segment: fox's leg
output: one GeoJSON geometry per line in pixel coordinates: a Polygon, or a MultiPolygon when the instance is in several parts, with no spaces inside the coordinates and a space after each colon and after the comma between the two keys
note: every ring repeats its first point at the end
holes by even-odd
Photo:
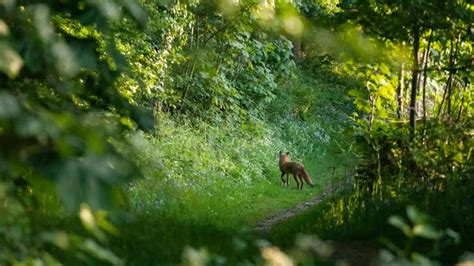
{"type": "Polygon", "coordinates": [[[287,172],[286,177],[286,186],[289,186],[289,175],[287,172]]]}
{"type": "Polygon", "coordinates": [[[300,182],[300,185],[299,190],[302,190],[304,182],[303,177],[302,179],[301,175],[299,175],[297,176],[300,182]]]}
{"type": "Polygon", "coordinates": [[[286,175],[286,182],[284,178],[285,173],[283,172],[282,171],[281,179],[284,185],[285,184],[287,187],[288,185],[288,172],[286,175]]]}
{"type": "Polygon", "coordinates": [[[299,188],[299,182],[297,176],[298,175],[293,175],[294,178],[296,182],[297,188],[298,190],[299,188]]]}

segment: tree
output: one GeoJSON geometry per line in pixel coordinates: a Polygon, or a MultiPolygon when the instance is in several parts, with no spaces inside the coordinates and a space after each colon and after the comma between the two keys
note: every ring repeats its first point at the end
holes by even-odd
{"type": "Polygon", "coordinates": [[[274,29],[271,23],[279,17],[270,18],[269,27],[261,28],[262,20],[258,15],[261,3],[257,1],[246,1],[232,8],[220,6],[218,1],[206,2],[147,3],[143,6],[149,12],[151,22],[146,32],[139,32],[128,22],[117,23],[116,28],[127,29],[118,34],[119,47],[132,61],[132,73],[124,84],[131,85],[131,97],[134,101],[146,103],[160,111],[176,114],[190,114],[211,119],[225,117],[231,117],[239,119],[247,119],[251,113],[258,113],[262,106],[274,99],[277,83],[280,79],[288,77],[294,66],[291,53],[291,42],[279,34],[279,29],[274,29]],[[137,76],[144,84],[135,82],[137,76]]]}
{"type": "MultiPolygon", "coordinates": [[[[411,44],[411,63],[409,67],[412,73],[410,93],[409,109],[409,119],[413,137],[415,133],[417,97],[419,89],[420,73],[426,72],[419,68],[427,65],[421,65],[419,60],[420,54],[421,44],[429,43],[424,39],[431,35],[436,41],[440,41],[448,47],[447,43],[451,38],[449,36],[453,29],[456,30],[465,29],[472,19],[472,11],[466,1],[373,1],[363,0],[361,1],[343,1],[340,6],[346,11],[343,15],[347,21],[353,21],[361,25],[366,33],[376,37],[382,41],[388,40],[399,43],[407,42],[411,44]]],[[[445,66],[445,68],[454,70],[460,66],[445,66]]]]}
{"type": "Polygon", "coordinates": [[[70,249],[70,244],[90,255],[115,263],[121,262],[116,256],[104,250],[93,240],[71,235],[72,242],[67,242],[70,236],[65,233],[45,232],[38,237],[33,236],[30,216],[44,199],[57,195],[67,210],[80,210],[84,215],[87,229],[93,231],[99,241],[104,240],[103,233],[90,221],[95,218],[92,210],[114,207],[118,203],[115,199],[121,196],[119,184],[140,174],[135,165],[121,154],[110,143],[112,139],[122,139],[122,134],[131,128],[152,129],[154,122],[146,110],[129,102],[119,91],[116,83],[119,77],[128,71],[127,60],[116,50],[113,31],[110,22],[129,16],[142,25],[146,22],[146,15],[136,1],[98,1],[1,1],[0,7],[0,145],[0,193],[2,218],[0,224],[2,253],[0,257],[0,264],[10,264],[34,262],[54,263],[55,259],[41,249],[41,245],[52,243],[62,249],[70,249]],[[58,236],[66,242],[56,242],[58,236]]]}

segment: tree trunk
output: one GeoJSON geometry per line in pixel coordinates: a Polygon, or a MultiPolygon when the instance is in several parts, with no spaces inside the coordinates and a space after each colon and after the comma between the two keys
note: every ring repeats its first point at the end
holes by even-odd
{"type": "MultiPolygon", "coordinates": [[[[451,97],[453,93],[453,87],[455,76],[457,71],[455,67],[456,61],[456,55],[458,51],[458,46],[460,42],[461,37],[460,33],[459,35],[456,39],[454,45],[454,49],[451,50],[450,61],[450,69],[451,81],[449,85],[448,96],[447,94],[448,106],[448,110],[447,112],[450,119],[453,111],[454,113],[454,110],[452,110],[452,101],[451,97]]],[[[453,46],[453,42],[451,42],[451,46],[453,46]]]]}
{"type": "Polygon", "coordinates": [[[453,81],[456,70],[454,67],[455,62],[454,57],[456,52],[457,46],[457,40],[455,45],[452,39],[451,41],[449,59],[449,73],[447,81],[445,86],[445,90],[443,96],[442,101],[438,110],[438,117],[442,112],[444,103],[446,102],[446,106],[447,105],[445,114],[447,114],[449,118],[451,114],[451,101],[452,89],[453,81]],[[456,46],[456,50],[455,48],[454,46],[456,46]]]}
{"type": "Polygon", "coordinates": [[[446,83],[445,88],[443,95],[442,100],[438,109],[437,117],[439,117],[443,109],[444,102],[445,102],[448,90],[449,90],[448,87],[451,82],[452,77],[452,73],[450,72],[446,83]]]}
{"type": "Polygon", "coordinates": [[[398,79],[398,85],[396,90],[397,94],[397,118],[400,119],[402,118],[403,108],[403,99],[404,79],[404,64],[402,63],[399,74],[398,79]]]}
{"type": "MultiPolygon", "coordinates": [[[[465,98],[462,94],[461,98],[462,97],[458,113],[456,120],[458,122],[460,121],[461,115],[462,113],[465,100],[465,98]]],[[[462,90],[464,91],[460,92],[463,94],[465,89],[462,90]]]]}
{"type": "Polygon", "coordinates": [[[199,33],[200,35],[199,31],[199,27],[200,19],[199,14],[196,13],[195,22],[195,38],[194,36],[195,42],[195,48],[198,49],[199,49],[199,44],[200,46],[199,40],[199,36],[200,38],[199,33]]]}
{"type": "Polygon", "coordinates": [[[422,85],[423,93],[422,105],[423,113],[423,120],[425,124],[426,122],[426,93],[427,73],[427,66],[428,64],[430,51],[433,33],[433,30],[430,31],[430,36],[428,42],[428,43],[424,57],[423,76],[423,87],[422,85]]]}
{"type": "Polygon", "coordinates": [[[411,85],[411,92],[409,110],[410,125],[412,136],[414,139],[416,131],[416,102],[417,90],[419,70],[419,61],[418,57],[420,37],[420,29],[415,22],[413,29],[413,67],[411,85]]]}
{"type": "Polygon", "coordinates": [[[450,68],[449,72],[449,76],[448,81],[446,89],[447,91],[447,113],[448,117],[450,117],[451,111],[451,100],[452,90],[453,78],[453,74],[454,74],[452,69],[454,65],[454,44],[452,40],[451,41],[451,47],[449,63],[449,68],[450,68]]]}

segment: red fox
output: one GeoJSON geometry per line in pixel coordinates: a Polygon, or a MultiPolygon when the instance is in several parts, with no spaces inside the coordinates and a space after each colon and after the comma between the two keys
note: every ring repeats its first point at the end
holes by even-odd
{"type": "Polygon", "coordinates": [[[281,171],[281,179],[284,184],[288,185],[289,174],[292,174],[297,184],[297,189],[302,189],[303,185],[303,178],[309,186],[313,187],[314,185],[311,178],[304,168],[303,164],[299,163],[300,162],[289,161],[289,152],[285,153],[281,151],[279,153],[279,167],[281,171]],[[286,183],[283,177],[286,173],[286,183]]]}

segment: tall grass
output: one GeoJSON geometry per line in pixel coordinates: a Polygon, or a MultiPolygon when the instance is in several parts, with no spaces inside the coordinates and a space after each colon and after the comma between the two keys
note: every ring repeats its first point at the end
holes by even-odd
{"type": "Polygon", "coordinates": [[[126,186],[131,209],[134,219],[121,227],[122,236],[114,241],[114,250],[126,255],[129,262],[137,265],[153,263],[175,263],[181,260],[180,255],[186,246],[205,247],[217,254],[224,254],[228,257],[236,257],[232,254],[237,248],[235,243],[240,243],[237,239],[244,237],[255,223],[280,209],[290,207],[300,201],[315,196],[323,185],[320,180],[316,179],[317,189],[310,189],[306,186],[303,191],[297,191],[293,182],[290,187],[282,186],[277,161],[278,151],[283,149],[294,150],[292,146],[275,136],[274,128],[262,121],[256,121],[228,127],[215,126],[205,122],[193,123],[189,118],[177,121],[163,114],[160,118],[160,130],[153,135],[137,132],[129,136],[135,150],[127,155],[134,159],[144,173],[144,177],[136,180],[126,186]],[[155,252],[155,257],[149,257],[145,254],[155,252]]]}
{"type": "MultiPolygon", "coordinates": [[[[133,210],[138,213],[159,213],[168,217],[184,217],[191,220],[218,226],[231,226],[244,223],[250,224],[269,212],[254,211],[254,205],[259,203],[262,198],[273,198],[282,190],[277,163],[277,154],[286,144],[275,138],[262,122],[251,124],[243,124],[238,127],[223,127],[213,126],[204,122],[193,126],[186,120],[177,122],[163,115],[160,119],[160,130],[154,136],[138,132],[131,136],[131,141],[139,152],[134,154],[137,163],[144,173],[144,178],[135,181],[127,186],[133,210]]],[[[303,194],[287,189],[286,191],[299,199],[310,196],[314,191],[306,190],[303,194]]]]}
{"type": "MultiPolygon", "coordinates": [[[[472,146],[472,138],[465,138],[465,128],[449,125],[449,131],[446,125],[434,122],[425,129],[426,142],[413,142],[400,138],[382,152],[381,168],[376,170],[374,160],[370,159],[375,152],[367,145],[361,146],[368,149],[357,177],[357,187],[352,192],[327,201],[301,215],[290,220],[276,227],[272,233],[274,241],[288,245],[296,233],[316,234],[325,239],[364,239],[374,241],[387,238],[398,244],[406,240],[407,234],[416,245],[408,244],[414,249],[406,249],[403,254],[414,252],[425,255],[430,259],[449,265],[455,264],[464,251],[472,250],[474,246],[472,224],[474,220],[472,201],[474,197],[474,182],[472,178],[472,160],[462,159],[470,156],[465,147],[472,146]],[[452,233],[439,238],[431,237],[431,242],[415,234],[403,233],[388,223],[390,217],[394,215],[404,216],[406,206],[414,206],[427,214],[430,228],[443,228],[452,233]],[[410,147],[410,152],[398,153],[405,164],[396,165],[393,154],[399,146],[410,147]],[[380,182],[374,182],[375,171],[379,171],[380,182]],[[451,145],[452,139],[456,139],[455,145],[451,145]],[[404,141],[408,144],[400,145],[404,141]]],[[[377,138],[378,144],[394,139],[397,135],[388,130],[373,138],[377,138]]]]}
{"type": "MultiPolygon", "coordinates": [[[[355,162],[347,148],[349,144],[341,132],[349,121],[347,117],[350,110],[345,98],[345,86],[306,78],[302,75],[279,88],[279,94],[274,102],[266,106],[262,106],[260,115],[241,120],[217,119],[213,121],[200,119],[196,117],[177,117],[170,114],[158,114],[158,131],[150,133],[135,131],[128,133],[129,143],[113,143],[123,154],[133,160],[141,170],[142,176],[123,186],[128,200],[128,210],[126,214],[111,216],[120,234],[110,238],[110,249],[125,259],[128,265],[175,264],[181,261],[183,252],[188,246],[207,249],[210,253],[224,255],[216,258],[231,264],[247,260],[255,262],[259,260],[258,248],[259,242],[251,229],[258,221],[282,209],[291,207],[302,201],[317,196],[325,186],[347,174],[355,162]],[[290,180],[290,187],[282,185],[278,163],[279,150],[290,151],[291,159],[303,162],[315,184],[315,188],[304,187],[302,191],[297,190],[295,182],[290,180]],[[338,114],[342,110],[346,115],[338,114]]],[[[59,213],[43,213],[42,219],[55,224],[59,224],[58,228],[81,228],[78,224],[59,213]]]]}
{"type": "MultiPolygon", "coordinates": [[[[123,149],[125,153],[136,161],[144,174],[143,178],[134,181],[126,186],[130,201],[130,207],[135,219],[122,227],[123,236],[114,242],[115,249],[126,255],[130,263],[177,262],[186,246],[205,247],[217,254],[224,254],[229,258],[235,258],[242,248],[241,238],[251,238],[249,228],[262,219],[281,209],[291,207],[304,200],[315,196],[334,179],[344,175],[353,164],[353,160],[341,146],[347,145],[341,135],[342,125],[320,121],[319,116],[337,115],[339,105],[344,105],[344,87],[310,80],[304,80],[300,77],[280,89],[280,94],[272,104],[262,109],[263,117],[228,123],[215,123],[194,118],[178,118],[162,114],[159,118],[159,130],[153,134],[135,132],[128,137],[135,148],[131,150],[123,149]],[[302,191],[296,190],[296,184],[290,180],[290,187],[282,186],[278,165],[278,154],[279,150],[290,151],[292,159],[304,162],[316,185],[314,190],[306,186],[302,191]],[[144,254],[155,251],[156,257],[144,261],[144,254]],[[326,110],[328,102],[334,107],[330,110],[326,110]],[[322,90],[329,87],[334,90],[322,90]]],[[[258,249],[248,247],[246,251],[251,253],[258,249]]]]}

